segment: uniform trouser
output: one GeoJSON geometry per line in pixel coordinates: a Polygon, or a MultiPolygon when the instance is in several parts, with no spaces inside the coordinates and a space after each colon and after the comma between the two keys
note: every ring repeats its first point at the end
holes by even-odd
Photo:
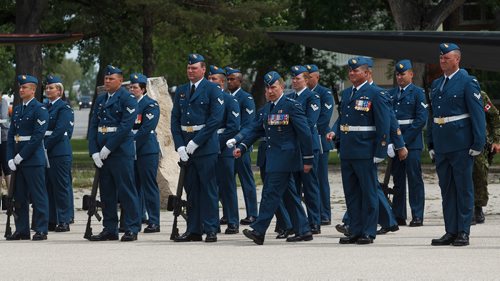
{"type": "Polygon", "coordinates": [[[69,173],[70,181],[69,189],[70,195],[70,217],[73,222],[74,219],[74,209],[75,211],[74,204],[74,193],[72,183],[73,183],[72,170],[72,160],[71,158],[70,165],[70,169],[69,173]]]}
{"type": "Polygon", "coordinates": [[[16,206],[15,211],[18,217],[15,221],[16,231],[20,233],[29,235],[30,231],[29,218],[29,201],[30,197],[33,204],[33,225],[35,232],[48,233],[49,206],[47,192],[45,186],[45,166],[23,166],[21,165],[17,167],[15,182],[14,198],[16,206]]]}
{"type": "Polygon", "coordinates": [[[187,202],[188,206],[187,211],[187,231],[194,234],[211,233],[216,233],[219,227],[218,202],[218,191],[216,179],[216,173],[217,153],[196,157],[191,157],[186,169],[185,182],[185,188],[187,196],[187,202]]]}
{"type": "Polygon", "coordinates": [[[409,203],[411,210],[412,219],[418,218],[423,219],[424,212],[425,196],[424,183],[422,178],[421,165],[420,161],[422,150],[419,149],[415,150],[408,150],[408,157],[403,161],[401,161],[395,156],[392,161],[392,171],[394,186],[394,194],[392,202],[392,207],[395,217],[406,220],[407,216],[406,199],[406,178],[408,178],[408,187],[409,203]]]}
{"type": "MultiPolygon", "coordinates": [[[[278,230],[288,230],[292,229],[292,225],[290,217],[287,210],[286,209],[284,204],[283,199],[282,199],[278,208],[275,213],[276,219],[276,226],[278,230]]],[[[260,168],[261,178],[263,183],[265,183],[266,172],[265,171],[265,165],[261,167],[260,168]]]]}
{"type": "Polygon", "coordinates": [[[159,225],[160,223],[160,194],[156,178],[157,178],[157,174],[159,162],[159,153],[153,153],[155,154],[138,155],[135,163],[135,167],[137,172],[136,176],[138,179],[139,184],[137,186],[138,191],[143,197],[143,201],[140,203],[144,206],[139,208],[141,211],[141,220],[144,208],[148,215],[148,223],[159,225]]]}
{"type": "Polygon", "coordinates": [[[73,198],[71,195],[72,192],[71,177],[70,173],[71,169],[71,156],[61,156],[57,157],[53,157],[49,159],[51,167],[46,169],[46,187],[48,195],[49,205],[49,222],[55,224],[70,223],[72,216],[72,211],[71,209],[73,205],[71,201],[73,198]]]}
{"type": "Polygon", "coordinates": [[[290,212],[290,216],[292,219],[292,224],[298,226],[297,234],[303,235],[310,231],[310,229],[305,212],[301,204],[300,197],[296,190],[295,186],[290,185],[290,180],[292,176],[292,172],[272,172],[266,174],[265,184],[262,193],[262,197],[259,210],[260,211],[256,221],[250,225],[255,231],[262,235],[265,235],[271,221],[282,199],[290,212]]]}
{"type": "Polygon", "coordinates": [[[318,170],[318,179],[320,195],[320,201],[321,205],[320,212],[320,217],[322,221],[331,221],[331,213],[330,186],[328,176],[328,163],[329,155],[330,151],[325,151],[319,155],[318,170]]]}
{"type": "Polygon", "coordinates": [[[341,172],[344,192],[346,200],[347,210],[350,221],[349,223],[351,236],[367,235],[375,239],[379,210],[379,204],[377,196],[377,187],[378,183],[376,166],[371,159],[341,159],[341,172]]]}
{"type": "Polygon", "coordinates": [[[100,197],[103,204],[103,222],[104,230],[113,233],[118,233],[118,226],[117,203],[119,201],[123,211],[123,227],[126,232],[138,233],[141,228],[141,214],[139,198],[135,184],[134,177],[134,157],[119,156],[113,157],[112,155],[102,162],[105,164],[100,169],[99,179],[100,197]]]}
{"type": "Polygon", "coordinates": [[[479,156],[474,157],[473,172],[474,196],[474,206],[479,207],[483,207],[487,205],[488,199],[488,190],[487,188],[488,184],[488,180],[489,164],[487,158],[488,151],[484,150],[479,156]]]}
{"type": "Polygon", "coordinates": [[[246,208],[247,217],[252,216],[257,217],[258,213],[257,206],[257,202],[256,187],[251,166],[251,162],[250,153],[244,153],[240,158],[235,159],[235,171],[238,175],[241,185],[243,193],[244,200],[246,208]]]}
{"type": "Polygon", "coordinates": [[[302,171],[293,173],[298,194],[304,194],[305,204],[307,208],[308,221],[310,225],[320,225],[321,220],[320,215],[321,202],[320,199],[320,194],[317,175],[318,167],[318,154],[317,151],[314,155],[313,167],[308,174],[302,171]]]}
{"type": "MultiPolygon", "coordinates": [[[[378,223],[382,227],[387,228],[398,224],[393,213],[393,211],[379,183],[377,181],[377,189],[376,193],[377,197],[377,200],[379,204],[378,213],[378,223]]],[[[345,213],[342,220],[346,225],[350,225],[350,221],[349,217],[348,212],[345,213]]]]}
{"type": "Polygon", "coordinates": [[[219,197],[222,204],[223,215],[227,220],[229,225],[236,227],[240,226],[239,225],[239,218],[238,201],[236,187],[236,182],[234,174],[234,170],[235,160],[233,156],[219,156],[217,162],[217,167],[216,171],[217,183],[219,193],[219,197]]]}
{"type": "Polygon", "coordinates": [[[435,159],[436,161],[436,169],[439,180],[439,185],[441,189],[443,213],[445,224],[445,232],[452,234],[457,234],[461,232],[470,233],[470,228],[473,212],[474,203],[472,174],[473,162],[473,157],[469,155],[469,149],[446,153],[436,153],[435,159]]]}

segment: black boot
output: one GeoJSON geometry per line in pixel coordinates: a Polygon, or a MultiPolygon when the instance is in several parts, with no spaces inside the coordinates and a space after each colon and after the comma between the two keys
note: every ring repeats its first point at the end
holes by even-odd
{"type": "Polygon", "coordinates": [[[475,220],[477,224],[481,224],[484,223],[485,219],[484,213],[481,206],[476,206],[474,210],[474,216],[473,221],[475,218],[475,220]]]}

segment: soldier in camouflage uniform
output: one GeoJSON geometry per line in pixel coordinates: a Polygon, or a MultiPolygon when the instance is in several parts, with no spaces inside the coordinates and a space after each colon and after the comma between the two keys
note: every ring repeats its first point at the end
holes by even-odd
{"type": "Polygon", "coordinates": [[[481,154],[475,157],[474,161],[473,172],[474,194],[474,214],[472,224],[479,223],[484,223],[485,219],[482,207],[486,206],[488,201],[488,190],[487,192],[489,164],[492,164],[488,162],[488,155],[492,149],[491,145],[500,143],[500,122],[499,111],[493,104],[485,92],[481,90],[486,120],[487,142],[487,148],[483,150],[481,154]]]}

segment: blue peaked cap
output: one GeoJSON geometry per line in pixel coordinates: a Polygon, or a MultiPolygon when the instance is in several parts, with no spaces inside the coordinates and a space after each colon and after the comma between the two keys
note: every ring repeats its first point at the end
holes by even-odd
{"type": "Polygon", "coordinates": [[[38,85],[38,79],[36,77],[29,75],[26,74],[22,75],[18,75],[17,79],[20,86],[21,85],[28,83],[33,83],[38,85]]]}
{"type": "Polygon", "coordinates": [[[270,86],[274,84],[275,82],[281,78],[281,76],[275,71],[271,71],[264,75],[264,84],[265,82],[266,86],[270,86]]]}
{"type": "Polygon", "coordinates": [[[142,84],[140,83],[147,84],[147,78],[144,74],[140,73],[134,73],[130,75],[130,83],[133,84],[137,83],[142,84]]]}

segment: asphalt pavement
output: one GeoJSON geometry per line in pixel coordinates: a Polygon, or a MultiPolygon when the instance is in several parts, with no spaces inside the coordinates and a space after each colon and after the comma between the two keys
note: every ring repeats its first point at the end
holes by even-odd
{"type": "MultiPolygon", "coordinates": [[[[430,246],[431,239],[440,237],[445,232],[441,209],[441,199],[436,177],[431,173],[425,176],[426,190],[426,208],[424,226],[417,228],[403,227],[396,232],[378,236],[372,245],[339,245],[338,240],[343,235],[335,231],[334,224],[339,223],[345,209],[343,193],[341,189],[339,172],[335,170],[329,174],[332,187],[333,225],[322,227],[322,234],[314,236],[314,240],[309,242],[290,243],[274,239],[274,221],[270,227],[263,246],[256,245],[241,234],[245,226],[240,227],[240,234],[232,235],[219,234],[217,243],[194,242],[186,243],[175,243],[169,240],[173,218],[172,213],[163,211],[161,215],[161,233],[139,234],[138,241],[132,242],[109,241],[105,242],[91,242],[82,239],[87,219],[85,211],[77,210],[75,222],[68,233],[49,233],[47,241],[0,241],[1,280],[355,280],[500,280],[500,180],[498,174],[490,175],[490,200],[486,212],[486,223],[471,227],[471,246],[463,247],[444,246],[438,247],[430,246]]],[[[89,191],[75,190],[75,206],[81,206],[81,196],[89,191]]],[[[240,189],[240,217],[246,216],[240,189]]],[[[93,219],[93,232],[98,233],[101,229],[101,224],[93,219]]],[[[5,215],[1,215],[0,234],[5,226],[5,215]]],[[[181,219],[180,228],[181,234],[185,229],[185,224],[181,219]]]]}

